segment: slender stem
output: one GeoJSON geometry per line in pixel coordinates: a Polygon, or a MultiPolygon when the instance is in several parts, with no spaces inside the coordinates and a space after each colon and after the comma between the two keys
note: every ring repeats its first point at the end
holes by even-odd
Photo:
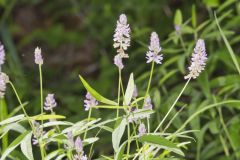
{"type": "MultiPolygon", "coordinates": [[[[61,131],[58,125],[56,125],[57,131],[60,135],[61,131]]],[[[51,109],[51,114],[54,115],[55,115],[55,111],[54,113],[53,109],[51,109]]],[[[60,145],[59,141],[57,141],[58,147],[58,149],[60,149],[60,145]]]]}
{"type": "MultiPolygon", "coordinates": [[[[120,104],[120,99],[121,87],[120,89],[121,85],[120,87],[121,83],[121,69],[119,69],[119,73],[118,86],[118,107],[120,104]]],[[[119,116],[119,109],[117,109],[117,113],[116,118],[120,117],[119,116]]]]}
{"type": "MultiPolygon", "coordinates": [[[[41,110],[41,115],[43,115],[43,90],[42,77],[42,73],[41,64],[39,64],[39,69],[40,83],[40,96],[41,100],[40,98],[41,110]]],[[[43,123],[43,118],[41,121],[41,126],[43,123]]]]}
{"type": "MultiPolygon", "coordinates": [[[[87,122],[91,121],[90,120],[92,109],[90,106],[88,117],[87,122]]],[[[87,125],[84,135],[84,139],[83,139],[84,141],[87,135],[88,130],[88,126],[87,125]]]]}
{"type": "Polygon", "coordinates": [[[130,137],[130,127],[129,122],[127,125],[128,129],[127,133],[128,131],[128,140],[127,153],[127,160],[128,160],[130,149],[130,142],[131,144],[130,137]]]}
{"type": "MultiPolygon", "coordinates": [[[[133,127],[133,130],[136,137],[137,135],[136,129],[137,127],[133,124],[135,123],[132,123],[133,127]]],[[[137,140],[135,141],[136,143],[137,148],[139,151],[139,145],[137,140]]]]}
{"type": "Polygon", "coordinates": [[[180,109],[173,117],[168,123],[164,129],[161,133],[165,133],[165,132],[169,127],[173,121],[178,115],[186,106],[185,104],[181,109],[180,107],[180,109]]]}
{"type": "Polygon", "coordinates": [[[150,133],[150,124],[149,117],[147,117],[147,123],[148,133],[150,133]]]}
{"type": "MultiPolygon", "coordinates": [[[[15,87],[11,81],[9,81],[9,83],[11,86],[14,92],[21,107],[24,113],[24,114],[26,117],[33,131],[35,131],[35,128],[30,119],[25,109],[19,96],[15,87]]],[[[44,160],[44,156],[45,158],[44,153],[44,148],[41,141],[40,141],[38,137],[37,139],[40,146],[40,149],[42,160],[44,160]]]]}
{"type": "Polygon", "coordinates": [[[185,53],[187,53],[187,49],[186,49],[184,41],[181,34],[179,34],[180,42],[183,48],[185,53]]]}
{"type": "Polygon", "coordinates": [[[11,81],[9,81],[9,83],[11,86],[14,92],[21,107],[24,113],[24,114],[26,117],[31,127],[32,127],[32,124],[28,115],[24,107],[18,94],[15,87],[11,81]]]}
{"type": "Polygon", "coordinates": [[[155,130],[154,133],[157,132],[164,122],[172,110],[179,99],[186,88],[191,79],[190,77],[186,83],[178,96],[170,108],[167,113],[158,126],[155,130]]]}
{"type": "Polygon", "coordinates": [[[145,95],[145,100],[147,96],[148,95],[151,83],[152,79],[152,77],[154,69],[154,63],[155,65],[154,60],[152,63],[150,75],[147,88],[145,95]]]}
{"type": "Polygon", "coordinates": [[[235,146],[234,145],[233,141],[229,133],[224,121],[222,114],[221,108],[218,108],[218,110],[220,117],[220,122],[222,123],[223,129],[230,143],[230,144],[236,154],[236,150],[237,150],[235,146]]]}

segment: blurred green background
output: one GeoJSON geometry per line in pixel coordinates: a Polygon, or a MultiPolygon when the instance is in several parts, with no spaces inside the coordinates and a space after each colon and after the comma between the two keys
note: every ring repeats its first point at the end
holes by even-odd
{"type": "MultiPolygon", "coordinates": [[[[163,64],[156,67],[150,93],[153,100],[156,113],[152,119],[152,125],[156,126],[170,106],[185,83],[184,77],[189,62],[189,58],[198,37],[205,39],[209,58],[205,72],[196,80],[192,81],[177,105],[176,110],[186,104],[188,105],[181,114],[174,122],[169,131],[174,131],[196,110],[206,105],[218,102],[227,99],[239,99],[240,78],[218,29],[215,21],[213,12],[215,11],[223,31],[237,56],[240,51],[240,2],[236,0],[127,0],[112,1],[108,0],[50,0],[0,0],[0,27],[1,41],[5,46],[7,57],[7,62],[3,69],[10,77],[16,85],[23,100],[29,102],[27,110],[31,113],[38,113],[40,109],[38,105],[39,101],[39,85],[38,68],[34,62],[34,50],[37,45],[42,48],[44,59],[43,71],[44,87],[44,96],[48,93],[55,93],[58,104],[56,112],[67,116],[67,120],[75,122],[88,116],[83,107],[83,100],[86,92],[79,80],[78,75],[83,75],[93,87],[103,95],[112,99],[117,96],[117,69],[113,64],[113,60],[116,50],[112,47],[113,43],[112,39],[117,19],[121,13],[126,13],[132,32],[131,46],[128,51],[130,58],[124,62],[125,66],[123,73],[125,86],[130,73],[133,72],[140,94],[144,93],[151,65],[146,64],[145,55],[151,31],[156,31],[160,37],[164,58],[163,64]],[[183,22],[181,26],[181,36],[176,33],[174,27],[174,17],[177,9],[181,10],[183,22]]],[[[229,159],[240,158],[240,127],[239,106],[222,106],[226,108],[215,109],[205,112],[193,120],[187,128],[202,130],[192,135],[195,139],[186,151],[187,159],[229,159]]],[[[112,153],[111,138],[103,132],[102,137],[95,150],[97,155],[112,153]]],[[[13,110],[17,103],[10,89],[7,93],[8,107],[9,111],[13,110]]],[[[107,119],[116,115],[111,112],[104,110],[96,110],[93,115],[107,119]]]]}

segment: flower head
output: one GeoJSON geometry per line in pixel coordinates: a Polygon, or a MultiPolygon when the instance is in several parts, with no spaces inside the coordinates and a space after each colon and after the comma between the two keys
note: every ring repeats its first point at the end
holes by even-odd
{"type": "Polygon", "coordinates": [[[80,137],[77,137],[75,141],[75,149],[77,153],[81,153],[83,150],[83,145],[82,141],[80,137]]]}
{"type": "Polygon", "coordinates": [[[43,60],[41,52],[41,49],[38,47],[36,47],[35,50],[34,54],[35,52],[35,63],[39,65],[42,65],[43,64],[43,60]]]}
{"type": "Polygon", "coordinates": [[[98,105],[98,101],[88,92],[87,91],[86,98],[84,101],[85,112],[86,111],[90,109],[90,108],[95,106],[98,105]]]}
{"type": "Polygon", "coordinates": [[[122,56],[121,58],[120,54],[117,54],[114,58],[114,63],[119,69],[123,69],[124,67],[123,63],[122,62],[122,56]]]}
{"type": "Polygon", "coordinates": [[[129,57],[128,54],[125,53],[124,50],[128,50],[127,49],[130,45],[130,31],[129,24],[127,22],[127,18],[125,14],[121,14],[118,21],[117,20],[117,24],[113,38],[114,44],[113,43],[114,48],[118,48],[117,52],[121,55],[122,58],[127,58],[129,57]]]}
{"type": "Polygon", "coordinates": [[[152,32],[150,40],[149,51],[146,53],[147,63],[149,63],[153,61],[158,64],[159,64],[163,63],[161,62],[163,59],[163,58],[162,54],[158,55],[160,53],[161,49],[160,45],[159,38],[156,32],[152,32]]]}
{"type": "Polygon", "coordinates": [[[74,139],[72,131],[69,131],[67,134],[68,143],[67,148],[73,148],[75,144],[74,143],[74,139]]]}
{"type": "Polygon", "coordinates": [[[0,66],[4,64],[5,60],[5,52],[4,47],[0,42],[0,66]]]}
{"type": "Polygon", "coordinates": [[[42,130],[44,129],[40,128],[40,123],[36,122],[38,121],[33,121],[33,123],[35,130],[33,132],[33,136],[34,138],[32,140],[33,145],[37,145],[38,143],[38,139],[46,132],[42,130]]]}
{"type": "Polygon", "coordinates": [[[181,26],[179,25],[175,25],[175,30],[178,35],[181,33],[181,26]]]}
{"type": "Polygon", "coordinates": [[[153,106],[152,105],[150,96],[149,96],[145,99],[144,104],[144,108],[143,106],[144,109],[148,109],[152,110],[153,106]]]}
{"type": "Polygon", "coordinates": [[[47,110],[51,110],[57,106],[56,99],[55,101],[54,94],[48,94],[45,100],[44,106],[45,104],[44,109],[47,110]]]}
{"type": "Polygon", "coordinates": [[[203,39],[199,39],[196,44],[196,45],[194,49],[194,53],[192,54],[191,63],[190,67],[188,67],[189,71],[189,74],[183,78],[186,78],[184,79],[192,78],[194,79],[198,77],[202,70],[203,71],[204,69],[206,64],[207,56],[205,47],[205,43],[203,39]]]}
{"type": "Polygon", "coordinates": [[[0,98],[3,98],[5,94],[6,88],[6,83],[8,83],[9,79],[7,75],[5,73],[1,72],[0,73],[0,98]]]}
{"type": "Polygon", "coordinates": [[[139,136],[141,136],[145,134],[146,133],[146,129],[144,124],[142,123],[141,123],[138,128],[139,136]]]}
{"type": "Polygon", "coordinates": [[[81,160],[87,160],[87,156],[85,155],[81,157],[81,160]]]}

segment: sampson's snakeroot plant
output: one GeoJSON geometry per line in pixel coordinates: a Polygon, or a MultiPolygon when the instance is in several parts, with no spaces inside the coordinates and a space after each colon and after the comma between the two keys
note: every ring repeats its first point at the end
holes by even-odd
{"type": "MultiPolygon", "coordinates": [[[[41,112],[37,115],[30,115],[25,108],[27,104],[23,103],[15,87],[6,74],[1,71],[0,76],[0,98],[4,99],[7,84],[10,84],[16,96],[22,110],[23,114],[14,115],[0,122],[0,130],[1,138],[9,132],[11,127],[21,127],[20,134],[8,147],[1,151],[1,160],[12,157],[11,152],[20,145],[21,151],[26,158],[31,160],[36,159],[52,159],[89,160],[94,157],[94,148],[95,142],[102,138],[100,132],[106,130],[105,134],[112,136],[112,147],[114,151],[114,155],[101,156],[107,159],[117,160],[126,159],[159,159],[167,157],[172,158],[176,155],[181,156],[185,156],[181,148],[186,146],[189,142],[183,139],[175,141],[175,140],[185,136],[189,132],[175,133],[165,133],[166,129],[170,124],[163,130],[162,126],[192,78],[196,79],[205,68],[207,57],[205,45],[203,38],[198,40],[192,54],[191,64],[188,68],[189,72],[184,78],[187,79],[186,83],[178,96],[168,111],[157,126],[150,126],[149,119],[154,117],[151,115],[155,112],[151,97],[150,87],[154,71],[154,64],[163,64],[163,59],[162,50],[157,32],[151,32],[150,43],[145,56],[147,60],[147,64],[151,62],[151,68],[146,90],[141,90],[145,87],[138,87],[135,83],[133,74],[129,75],[129,80],[125,89],[122,81],[123,59],[127,58],[132,55],[125,53],[130,45],[131,38],[130,33],[131,31],[125,14],[120,14],[113,37],[114,42],[113,47],[117,49],[114,58],[114,63],[117,67],[118,71],[118,88],[115,100],[111,100],[103,96],[90,86],[81,75],[80,79],[87,91],[85,98],[83,107],[85,111],[88,111],[88,117],[75,123],[60,120],[66,117],[56,114],[53,110],[57,105],[54,94],[46,94],[45,104],[43,101],[43,92],[42,71],[43,59],[41,49],[37,46],[34,53],[35,57],[35,62],[39,67],[40,89],[40,101],[39,108],[41,112]],[[95,109],[103,109],[116,110],[116,117],[102,121],[100,117],[94,118],[91,113],[95,109]],[[41,158],[39,158],[37,151],[33,152],[32,143],[35,147],[39,147],[41,158]],[[156,127],[154,131],[152,127],[156,127]]],[[[0,46],[0,68],[4,64],[5,58],[5,52],[2,43],[0,46]]],[[[58,103],[59,108],[63,107],[58,103]]],[[[14,114],[19,113],[16,110],[14,114]]]]}

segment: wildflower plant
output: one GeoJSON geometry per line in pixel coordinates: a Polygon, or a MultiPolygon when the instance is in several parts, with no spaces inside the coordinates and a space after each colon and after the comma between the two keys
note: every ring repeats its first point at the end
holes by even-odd
{"type": "MultiPolygon", "coordinates": [[[[113,63],[117,66],[118,74],[117,94],[114,100],[110,100],[99,93],[80,75],[79,76],[82,83],[86,90],[86,93],[83,108],[88,114],[87,118],[75,123],[64,121],[65,117],[53,111],[55,107],[61,108],[62,107],[55,99],[55,94],[50,94],[46,95],[45,102],[43,102],[42,66],[44,65],[43,56],[40,48],[37,46],[34,52],[35,58],[35,63],[39,66],[40,89],[40,102],[39,106],[40,112],[38,115],[32,115],[27,112],[26,107],[27,103],[23,103],[14,85],[5,73],[1,70],[0,79],[0,98],[3,99],[9,83],[20,105],[23,114],[14,115],[0,122],[1,130],[1,138],[16,126],[21,129],[17,130],[20,134],[2,153],[0,160],[6,159],[8,157],[12,157],[10,153],[20,145],[21,151],[26,158],[31,160],[36,159],[58,159],[81,160],[89,160],[93,158],[94,148],[95,142],[101,138],[99,134],[102,130],[106,130],[108,135],[112,137],[112,147],[115,154],[103,156],[107,159],[114,159],[118,160],[123,159],[160,159],[166,157],[171,158],[185,156],[183,150],[189,142],[183,138],[192,138],[186,134],[193,131],[180,132],[191,119],[186,121],[183,126],[173,133],[164,133],[168,130],[162,126],[174,108],[190,81],[197,78],[205,69],[207,58],[205,44],[203,39],[197,40],[188,69],[189,73],[185,76],[180,77],[181,80],[186,79],[186,82],[179,94],[157,126],[151,126],[149,121],[153,116],[156,111],[152,101],[150,91],[152,79],[154,75],[155,63],[160,67],[164,62],[163,57],[164,49],[160,44],[159,35],[155,32],[151,33],[149,46],[146,49],[145,56],[147,60],[147,64],[151,62],[151,67],[146,88],[138,87],[135,82],[133,73],[129,74],[129,79],[126,88],[122,80],[122,70],[124,69],[123,60],[131,56],[127,51],[130,46],[131,37],[130,34],[131,30],[125,14],[120,14],[113,36],[113,46],[116,50],[113,63]],[[95,109],[106,109],[114,111],[116,114],[114,118],[102,121],[101,117],[93,118],[91,112],[95,109]],[[32,145],[38,148],[41,158],[35,158],[38,156],[33,154],[33,150],[32,145]],[[97,130],[99,131],[94,135],[92,134],[97,130]],[[48,146],[51,146],[51,150],[48,150],[48,146]]],[[[3,45],[0,45],[0,65],[3,66],[5,59],[5,53],[3,45]]],[[[173,116],[168,126],[176,116],[173,116]]]]}

